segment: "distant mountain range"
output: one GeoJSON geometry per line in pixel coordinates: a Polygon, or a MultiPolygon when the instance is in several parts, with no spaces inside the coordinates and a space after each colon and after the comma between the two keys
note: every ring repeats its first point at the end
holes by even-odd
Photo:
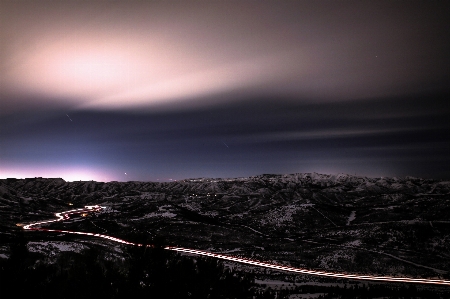
{"type": "MultiPolygon", "coordinates": [[[[450,279],[450,182],[411,177],[399,178],[392,177],[372,178],[344,174],[332,175],[313,173],[298,173],[285,175],[267,174],[245,178],[223,179],[200,178],[169,182],[110,182],[106,183],[91,181],[67,182],[61,179],[32,178],[28,179],[0,179],[0,237],[4,245],[0,245],[0,257],[7,258],[9,253],[8,243],[13,231],[17,230],[16,224],[53,218],[52,213],[92,204],[97,204],[106,207],[100,214],[63,223],[51,224],[51,228],[61,228],[102,233],[130,240],[158,241],[166,244],[233,254],[313,269],[351,273],[450,279]]],[[[121,258],[120,246],[109,241],[55,235],[27,232],[28,248],[32,251],[46,256],[49,252],[80,251],[90,246],[102,246],[115,249],[110,252],[111,258],[121,258]]],[[[233,265],[244,271],[251,271],[258,279],[299,280],[306,282],[315,279],[304,276],[295,278],[291,274],[269,272],[247,266],[233,265]]]]}
{"type": "Polygon", "coordinates": [[[413,194],[441,195],[450,193],[450,181],[441,181],[411,177],[398,178],[392,177],[373,178],[344,174],[332,175],[312,173],[281,174],[265,174],[252,177],[221,179],[223,178],[202,178],[188,179],[171,182],[140,182],[136,181],[120,182],[114,181],[105,183],[93,181],[81,181],[67,182],[60,178],[34,178],[18,179],[12,178],[0,179],[0,195],[9,194],[11,188],[18,191],[44,187],[48,192],[63,190],[83,190],[84,194],[98,191],[103,192],[128,191],[156,191],[187,192],[216,193],[240,195],[264,192],[264,187],[269,185],[274,190],[294,191],[303,188],[318,188],[332,192],[369,192],[374,193],[401,192],[413,194]]]}

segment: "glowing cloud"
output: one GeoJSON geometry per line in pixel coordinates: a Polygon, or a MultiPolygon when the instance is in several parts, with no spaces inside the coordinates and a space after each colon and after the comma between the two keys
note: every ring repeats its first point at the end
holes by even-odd
{"type": "MultiPolygon", "coordinates": [[[[37,98],[49,105],[62,103],[74,108],[94,108],[101,109],[150,106],[186,102],[206,96],[213,99],[218,94],[239,92],[280,96],[287,95],[302,100],[306,98],[325,101],[373,97],[447,87],[444,54],[440,56],[434,53],[447,53],[444,35],[424,33],[425,28],[413,27],[421,22],[403,16],[423,11],[420,6],[390,5],[384,9],[379,9],[378,5],[367,3],[354,12],[353,5],[334,3],[322,5],[306,2],[268,2],[260,5],[248,2],[175,3],[157,2],[74,3],[64,1],[36,6],[33,2],[15,1],[0,4],[2,27],[1,31],[2,47],[0,54],[2,86],[0,90],[12,107],[19,98],[37,98]],[[428,52],[430,44],[434,52],[428,52]]],[[[444,19],[436,18],[436,11],[425,11],[423,18],[439,29],[444,19]]]]}
{"type": "Polygon", "coordinates": [[[289,62],[287,56],[279,55],[258,56],[238,61],[224,62],[202,62],[200,56],[181,53],[170,53],[161,46],[153,47],[154,43],[144,42],[118,37],[111,39],[103,37],[104,42],[99,42],[94,39],[74,36],[54,43],[41,42],[40,50],[22,54],[18,59],[24,62],[14,68],[10,79],[17,90],[20,86],[29,92],[50,96],[54,98],[70,98],[77,106],[93,108],[113,108],[130,107],[176,102],[201,96],[263,84],[275,79],[281,73],[290,73],[285,69],[289,62]]]}
{"type": "MultiPolygon", "coordinates": [[[[43,41],[39,51],[28,53],[23,53],[17,59],[24,62],[13,69],[11,80],[16,87],[20,85],[30,92],[64,98],[72,98],[78,101],[87,101],[128,88],[133,88],[133,83],[143,79],[145,66],[142,62],[142,55],[135,48],[128,46],[123,46],[123,40],[117,41],[112,40],[101,43],[91,39],[74,37],[57,42],[48,44],[43,41]]],[[[144,79],[151,79],[151,73],[147,74],[144,79]]]]}

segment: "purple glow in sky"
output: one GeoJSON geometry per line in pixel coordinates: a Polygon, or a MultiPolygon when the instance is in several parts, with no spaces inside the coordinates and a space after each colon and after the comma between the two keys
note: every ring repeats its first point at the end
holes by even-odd
{"type": "Polygon", "coordinates": [[[116,1],[112,2],[46,1],[1,1],[0,6],[0,127],[0,177],[53,176],[69,179],[124,180],[149,180],[205,176],[228,177],[274,172],[344,172],[375,176],[402,175],[449,177],[449,81],[449,1],[201,1],[116,1]]]}

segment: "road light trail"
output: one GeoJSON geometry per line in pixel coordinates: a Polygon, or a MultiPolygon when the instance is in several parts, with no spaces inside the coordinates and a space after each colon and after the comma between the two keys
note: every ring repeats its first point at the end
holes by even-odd
{"type": "MultiPolygon", "coordinates": [[[[450,285],[450,280],[429,279],[398,277],[381,276],[361,275],[329,272],[310,270],[302,268],[298,268],[243,258],[220,254],[200,250],[171,246],[167,246],[163,249],[190,254],[210,257],[230,261],[261,267],[295,273],[327,277],[374,281],[393,282],[416,283],[425,284],[446,285],[450,285]]],[[[93,233],[63,230],[49,229],[38,227],[39,226],[70,219],[70,215],[95,212],[101,211],[104,207],[94,205],[62,212],[55,213],[56,219],[32,223],[24,226],[23,229],[28,230],[65,233],[69,234],[84,235],[96,237],[128,245],[154,247],[154,245],[146,245],[127,241],[114,237],[106,235],[93,233]]]]}
{"type": "Polygon", "coordinates": [[[96,234],[87,232],[83,232],[62,230],[39,228],[35,226],[48,224],[61,221],[70,219],[69,215],[75,214],[79,214],[93,212],[97,212],[104,208],[95,204],[95,206],[85,206],[85,208],[75,209],[58,213],[54,213],[57,219],[44,221],[33,223],[23,226],[24,230],[32,230],[50,232],[56,232],[72,234],[81,235],[85,235],[103,238],[109,240],[124,244],[131,245],[142,246],[142,244],[138,244],[126,241],[121,239],[106,235],[100,234],[96,234]]]}
{"type": "Polygon", "coordinates": [[[280,265],[253,260],[208,252],[199,250],[167,246],[164,249],[191,254],[206,256],[231,261],[267,268],[285,271],[319,276],[341,278],[376,281],[395,282],[407,282],[411,283],[434,284],[450,285],[450,281],[442,280],[407,278],[400,277],[378,276],[369,276],[371,275],[364,276],[352,274],[348,274],[328,272],[318,271],[292,267],[288,266],[280,265]]]}

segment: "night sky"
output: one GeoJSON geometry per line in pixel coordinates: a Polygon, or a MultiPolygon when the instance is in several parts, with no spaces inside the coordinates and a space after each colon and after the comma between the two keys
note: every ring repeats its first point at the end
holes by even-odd
{"type": "Polygon", "coordinates": [[[159,2],[1,1],[0,7],[0,177],[61,177],[67,180],[165,181],[201,177],[242,177],[267,173],[317,172],[330,174],[345,173],[374,177],[385,176],[412,176],[450,180],[450,1],[444,1],[163,1],[159,2]]]}

